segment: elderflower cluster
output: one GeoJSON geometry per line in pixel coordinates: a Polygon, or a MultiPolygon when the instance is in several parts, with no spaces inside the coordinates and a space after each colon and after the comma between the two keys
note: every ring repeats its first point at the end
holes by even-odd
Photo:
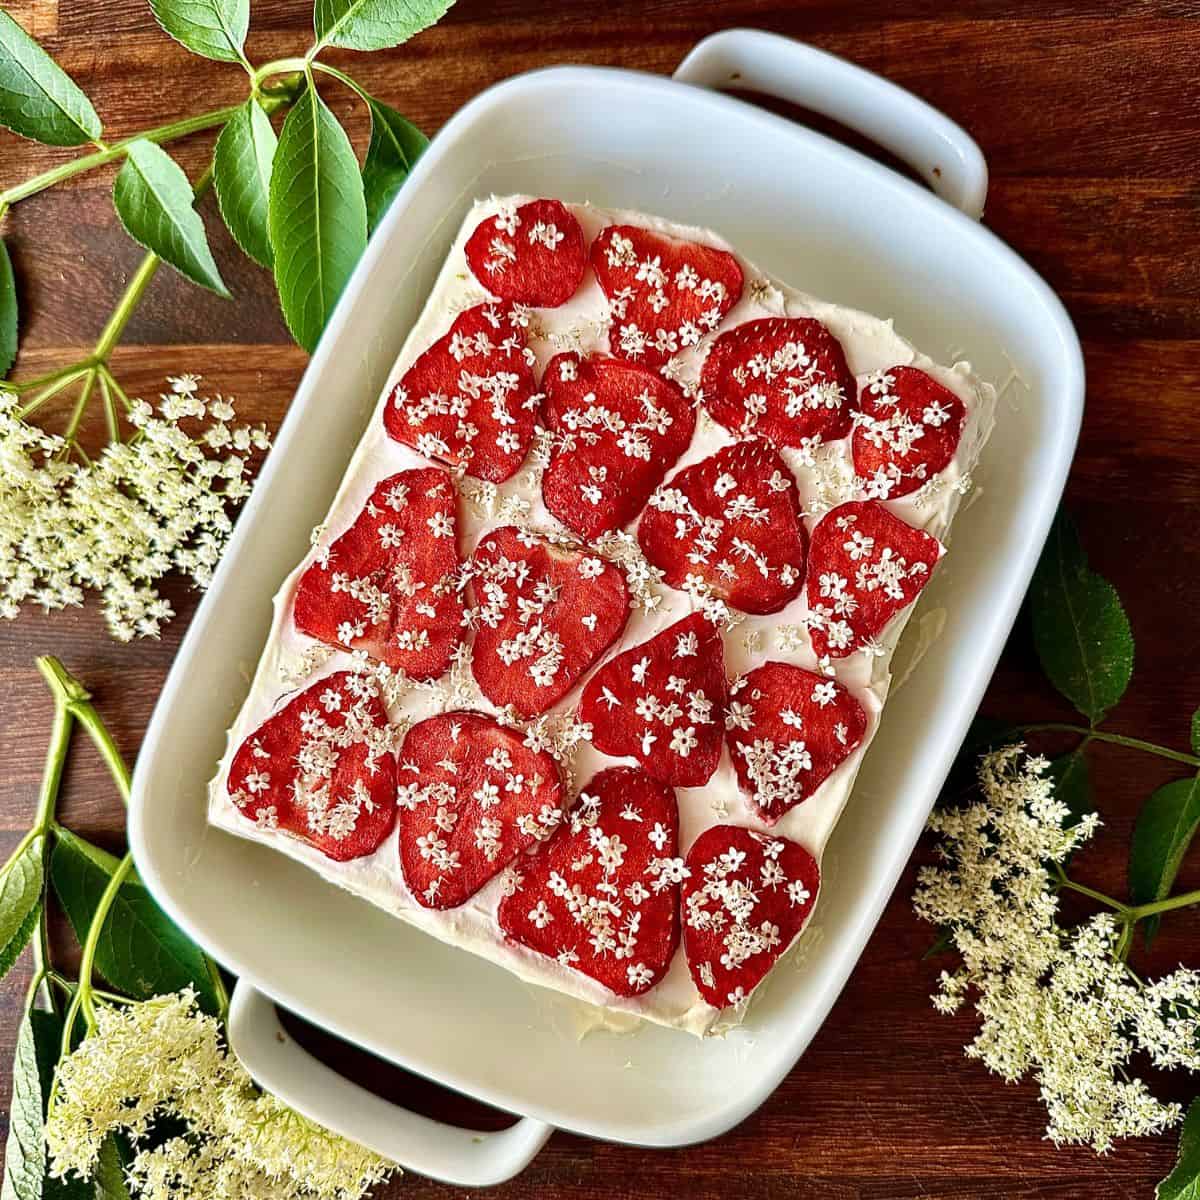
{"type": "Polygon", "coordinates": [[[126,1171],[133,1191],[144,1200],[354,1200],[388,1175],[393,1166],[371,1152],[316,1125],[269,1094],[259,1092],[238,1060],[224,1047],[218,1021],[199,1012],[191,989],[145,1002],[98,1009],[98,1026],[58,1068],[58,1092],[45,1129],[51,1175],[91,1177],[105,1138],[118,1131],[130,1136],[136,1152],[126,1171]],[[146,1137],[163,1119],[174,1136],[146,1137]]]}
{"type": "Polygon", "coordinates": [[[269,438],[263,429],[233,424],[235,411],[228,399],[199,397],[197,376],[171,378],[171,391],[161,397],[157,411],[141,400],[134,403],[128,417],[136,432],[127,442],[112,441],[94,461],[70,462],[67,442],[22,420],[17,398],[0,386],[0,617],[15,618],[26,603],[49,610],[82,605],[86,591],[99,592],[109,629],[120,640],[156,635],[174,612],[155,586],[169,571],[183,572],[200,588],[207,587],[233,525],[228,508],[250,493],[248,454],[268,448],[269,438]]]}
{"type": "Polygon", "coordinates": [[[1157,1065],[1200,1069],[1200,975],[1184,969],[1154,983],[1140,984],[1117,954],[1121,928],[1112,915],[1103,913],[1071,929],[1059,924],[1056,882],[1068,855],[1092,837],[1100,822],[1094,813],[1067,829],[1068,808],[1055,797],[1046,762],[1014,745],[983,757],[979,773],[983,799],[963,807],[935,812],[930,821],[942,864],[921,870],[914,902],[920,917],[946,928],[962,963],[956,972],[943,972],[933,1002],[939,1012],[955,1012],[970,998],[981,1020],[980,1030],[965,1052],[1011,1083],[1030,1073],[1038,1081],[1049,1116],[1047,1135],[1057,1143],[1089,1143],[1100,1153],[1108,1150],[1116,1138],[1156,1133],[1180,1120],[1180,1106],[1158,1101],[1128,1067],[1134,1052],[1145,1051],[1157,1065]]]}

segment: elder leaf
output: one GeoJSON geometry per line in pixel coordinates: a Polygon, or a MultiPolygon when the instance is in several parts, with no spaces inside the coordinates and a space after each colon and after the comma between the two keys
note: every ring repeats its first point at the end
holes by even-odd
{"type": "Polygon", "coordinates": [[[415,126],[394,109],[370,97],[368,101],[371,114],[371,136],[362,169],[362,175],[370,232],[375,230],[417,160],[429,143],[429,139],[415,126]]]}
{"type": "Polygon", "coordinates": [[[1094,726],[1122,697],[1132,672],[1134,646],[1129,622],[1113,585],[1090,569],[1071,520],[1061,513],[1055,520],[1033,578],[1030,595],[1034,639],[1039,659],[1051,682],[1094,726]]]}
{"type": "Polygon", "coordinates": [[[1193,1100],[1188,1110],[1181,1130],[1177,1162],[1171,1173],[1158,1184],[1155,1192],[1156,1200],[1200,1200],[1200,1098],[1193,1100]]]}
{"type": "Polygon", "coordinates": [[[40,912],[44,881],[43,858],[44,839],[39,836],[26,845],[23,850],[6,864],[0,877],[0,979],[12,967],[32,935],[40,912]]]}
{"type": "Polygon", "coordinates": [[[15,358],[18,344],[18,301],[11,263],[7,250],[2,239],[0,239],[0,380],[6,376],[15,358]]]}
{"type": "Polygon", "coordinates": [[[262,107],[252,97],[228,122],[217,141],[214,154],[214,184],[221,214],[235,241],[248,256],[269,269],[273,263],[268,220],[269,188],[277,140],[269,119],[262,107]]]}
{"type": "Polygon", "coordinates": [[[0,1200],[42,1200],[46,1166],[44,1139],[44,1103],[34,1027],[34,1013],[27,1013],[18,1030],[15,1059],[12,1070],[12,1095],[9,1116],[9,1131],[6,1145],[3,1184],[0,1188],[0,1200]]]}
{"type": "Polygon", "coordinates": [[[390,48],[400,44],[438,21],[451,7],[453,0],[314,0],[314,26],[320,46],[333,46],[368,51],[390,48]]]}
{"type": "MultiPolygon", "coordinates": [[[[1132,902],[1138,905],[1164,899],[1169,895],[1184,856],[1200,824],[1200,775],[1187,779],[1177,780],[1158,788],[1145,802],[1138,816],[1133,833],[1129,864],[1129,885],[1132,902]]],[[[1145,938],[1148,946],[1157,932],[1159,917],[1152,916],[1145,921],[1145,938]]]]}
{"type": "Polygon", "coordinates": [[[1192,714],[1190,737],[1193,754],[1200,755],[1200,707],[1192,714]]]}
{"type": "Polygon", "coordinates": [[[100,137],[102,130],[101,122],[88,98],[54,60],[4,9],[0,7],[0,124],[20,135],[47,144],[62,146],[82,145],[100,137]]]}
{"type": "Polygon", "coordinates": [[[214,60],[230,62],[242,61],[244,44],[249,24],[249,0],[150,0],[150,6],[156,19],[165,32],[196,54],[214,60]]]}

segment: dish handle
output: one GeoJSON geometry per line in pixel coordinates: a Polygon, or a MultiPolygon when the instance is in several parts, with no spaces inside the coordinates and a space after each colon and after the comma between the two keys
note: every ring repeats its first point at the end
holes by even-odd
{"type": "Polygon", "coordinates": [[[736,87],[757,91],[802,106],[838,122],[867,137],[912,167],[938,196],[974,220],[982,218],[988,185],[988,167],[979,147],[966,131],[932,106],[887,80],[836,56],[791,39],[764,31],[738,28],[715,33],[697,44],[674,72],[675,80],[718,90],[736,87]]]}
{"type": "Polygon", "coordinates": [[[521,1172],[534,1158],[554,1130],[550,1125],[526,1116],[505,1131],[482,1133],[430,1119],[384,1100],[347,1079],[309,1054],[282,1028],[273,1001],[241,979],[233,992],[228,1021],[230,1045],[251,1076],[262,1086],[308,1118],[414,1172],[453,1185],[482,1188],[504,1182],[521,1172]]]}

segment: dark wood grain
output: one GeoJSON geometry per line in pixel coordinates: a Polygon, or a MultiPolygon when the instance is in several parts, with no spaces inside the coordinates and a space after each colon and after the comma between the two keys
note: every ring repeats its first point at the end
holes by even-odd
{"type": "MultiPolygon", "coordinates": [[[[1096,564],[1124,594],[1138,640],[1137,675],[1114,726],[1183,747],[1188,716],[1200,701],[1200,630],[1192,597],[1200,556],[1200,2],[1141,0],[904,0],[882,5],[853,0],[613,0],[601,6],[576,0],[461,0],[443,24],[398,52],[352,59],[365,84],[432,132],[479,89],[519,71],[564,61],[612,64],[668,73],[701,35],[738,23],[784,32],[850,57],[916,91],[973,131],[991,162],[988,224],[1036,266],[1065,299],[1085,342],[1089,380],[1087,417],[1068,495],[1096,564]]],[[[706,1146],[656,1153],[557,1135],[527,1173],[494,1194],[519,1200],[556,1196],[851,1199],[1148,1197],[1173,1160],[1171,1138],[1129,1144],[1102,1161],[1083,1149],[1055,1151],[1043,1138],[1044,1117],[1033,1086],[1007,1087],[961,1056],[971,1022],[937,1017],[927,1003],[937,966],[919,959],[931,935],[910,913],[914,866],[905,877],[834,1012],[802,1061],[763,1108],[732,1133],[706,1146]]],[[[51,708],[31,662],[36,653],[54,651],[92,686],[119,743],[131,759],[195,601],[180,583],[168,590],[181,615],[159,641],[124,647],[107,640],[95,608],[0,625],[0,852],[15,843],[32,810],[51,708]]],[[[209,211],[216,255],[238,301],[227,304],[160,272],[118,355],[119,374],[147,395],[171,372],[200,370],[251,418],[277,426],[306,360],[287,340],[267,277],[236,255],[209,211]]],[[[18,206],[2,231],[13,252],[25,316],[21,373],[47,369],[92,342],[139,257],[111,214],[108,170],[18,206]]],[[[238,70],[196,60],[157,30],[143,0],[10,0],[8,6],[89,89],[111,138],[241,96],[238,70]]],[[[1081,874],[1105,891],[1123,892],[1126,845],[1141,798],[1172,774],[1169,765],[1102,748],[1095,753],[1105,833],[1079,860],[1081,874]]],[[[504,1118],[303,1030],[300,1037],[392,1097],[436,1115],[494,1129],[504,1118]]],[[[123,815],[96,757],[81,743],[67,774],[64,817],[82,832],[116,848],[123,815]]],[[[1026,633],[1017,631],[984,704],[993,715],[1070,716],[1037,673],[1026,633]]],[[[310,23],[307,0],[255,0],[251,55],[259,61],[301,50],[310,23]]],[[[0,144],[0,186],[71,156],[4,137],[0,144]]],[[[1146,969],[1167,969],[1196,950],[1200,917],[1169,919],[1146,969]]],[[[25,973],[16,971],[0,993],[0,1065],[9,1061],[25,973]]],[[[388,1188],[384,1196],[436,1197],[452,1191],[414,1177],[388,1188]]],[[[211,143],[201,136],[177,149],[193,175],[202,168],[211,143]]],[[[366,125],[343,94],[329,97],[361,146],[366,125]]],[[[1182,871],[1180,885],[1200,886],[1200,854],[1182,871]]],[[[1165,1078],[1163,1093],[1188,1099],[1187,1081],[1165,1078]]]]}

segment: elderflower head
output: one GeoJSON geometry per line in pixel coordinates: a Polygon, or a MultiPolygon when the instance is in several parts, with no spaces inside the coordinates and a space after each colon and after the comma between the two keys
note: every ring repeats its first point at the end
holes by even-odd
{"type": "Polygon", "coordinates": [[[1184,971],[1143,988],[1116,953],[1121,929],[1112,915],[1103,913],[1071,929],[1058,924],[1057,873],[1070,854],[1093,835],[1100,822],[1093,813],[1071,828],[1064,828],[1069,809],[1055,798],[1045,759],[1028,756],[1016,745],[983,757],[979,771],[982,799],[961,808],[934,812],[930,820],[941,864],[921,870],[914,902],[918,915],[947,929],[962,962],[957,972],[943,972],[933,1002],[938,1011],[953,1012],[971,997],[982,1024],[965,1052],[1011,1083],[1032,1072],[1049,1115],[1047,1133],[1056,1142],[1088,1143],[1102,1153],[1118,1138],[1157,1132],[1180,1119],[1179,1105],[1161,1103],[1126,1069],[1136,1050],[1148,1050],[1161,1065],[1197,1065],[1194,973],[1184,971]],[[1191,986],[1191,1009],[1179,1002],[1191,986]]]}
{"type": "Polygon", "coordinates": [[[354,1200],[387,1175],[394,1167],[368,1150],[318,1126],[268,1094],[259,1092],[238,1060],[224,1046],[218,1021],[198,1011],[194,992],[188,991],[97,1011],[97,1026],[58,1069],[57,1094],[45,1129],[52,1176],[92,1176],[104,1139],[119,1131],[129,1136],[136,1150],[127,1172],[131,1185],[142,1200],[246,1200],[263,1196],[272,1200],[354,1200]],[[163,1140],[147,1137],[161,1118],[183,1123],[186,1129],[163,1140]]]}
{"type": "Polygon", "coordinates": [[[207,586],[233,526],[228,508],[249,495],[249,454],[270,446],[265,430],[232,424],[234,410],[229,400],[200,398],[196,375],[170,379],[171,391],[161,397],[157,412],[143,401],[134,401],[128,417],[136,432],[128,441],[112,441],[94,461],[78,463],[67,460],[68,443],[22,420],[17,398],[0,386],[0,616],[15,618],[26,603],[49,610],[82,605],[86,591],[99,591],[108,627],[119,640],[155,635],[174,614],[169,602],[158,594],[156,583],[170,571],[183,572],[201,589],[207,586]],[[197,432],[185,430],[180,422],[201,422],[197,432]]]}

